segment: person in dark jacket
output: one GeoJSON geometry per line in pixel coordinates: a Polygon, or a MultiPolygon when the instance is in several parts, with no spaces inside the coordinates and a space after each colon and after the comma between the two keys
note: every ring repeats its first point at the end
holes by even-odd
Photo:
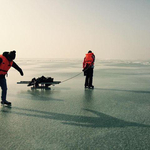
{"type": "Polygon", "coordinates": [[[2,100],[1,103],[2,104],[12,105],[10,104],[12,103],[6,100],[7,90],[7,86],[6,79],[5,77],[8,71],[11,67],[15,68],[16,70],[20,72],[21,76],[23,76],[23,72],[21,68],[13,61],[15,59],[16,55],[16,51],[14,50],[15,51],[5,52],[1,55],[0,56],[0,85],[2,90],[1,99],[2,100]]]}
{"type": "Polygon", "coordinates": [[[93,73],[94,65],[95,57],[94,53],[90,50],[89,50],[85,57],[83,62],[83,66],[84,76],[86,76],[85,81],[85,88],[92,88],[93,90],[94,86],[92,85],[93,79],[93,73]]]}

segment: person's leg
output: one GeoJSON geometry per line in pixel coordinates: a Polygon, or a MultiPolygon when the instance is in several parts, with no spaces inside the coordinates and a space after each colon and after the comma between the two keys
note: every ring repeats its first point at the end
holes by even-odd
{"type": "Polygon", "coordinates": [[[4,79],[0,79],[0,84],[2,91],[2,95],[1,96],[2,102],[0,103],[5,104],[11,105],[11,102],[9,102],[6,100],[7,90],[7,85],[5,77],[4,79]]]}
{"type": "Polygon", "coordinates": [[[1,97],[2,101],[6,101],[7,89],[7,85],[5,77],[4,79],[0,79],[0,84],[2,91],[1,97]]]}
{"type": "Polygon", "coordinates": [[[90,68],[89,71],[89,87],[93,87],[92,82],[93,84],[93,68],[90,68]]]}
{"type": "Polygon", "coordinates": [[[88,87],[88,75],[86,75],[85,80],[85,87],[88,87]]]}

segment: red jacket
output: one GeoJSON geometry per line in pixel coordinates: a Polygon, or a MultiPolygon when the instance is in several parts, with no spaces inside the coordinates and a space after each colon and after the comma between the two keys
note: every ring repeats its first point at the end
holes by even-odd
{"type": "Polygon", "coordinates": [[[87,64],[92,67],[94,67],[95,56],[94,53],[87,53],[84,59],[83,64],[83,68],[85,68],[87,64]]]}
{"type": "Polygon", "coordinates": [[[13,63],[13,61],[8,61],[6,57],[2,55],[0,55],[1,60],[2,58],[2,63],[0,65],[0,75],[4,75],[7,74],[8,71],[11,67],[13,63]]]}

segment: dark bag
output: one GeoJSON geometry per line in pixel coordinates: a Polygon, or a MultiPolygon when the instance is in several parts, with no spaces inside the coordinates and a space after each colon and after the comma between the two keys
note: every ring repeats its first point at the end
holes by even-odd
{"type": "Polygon", "coordinates": [[[90,67],[89,64],[86,64],[86,66],[83,70],[84,74],[84,76],[86,76],[89,68],[90,67]]]}

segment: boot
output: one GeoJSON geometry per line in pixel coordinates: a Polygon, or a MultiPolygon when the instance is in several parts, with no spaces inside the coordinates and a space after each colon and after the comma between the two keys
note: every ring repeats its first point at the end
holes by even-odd
{"type": "Polygon", "coordinates": [[[11,105],[11,102],[5,101],[1,101],[2,106],[3,105],[6,104],[7,105],[11,105]]]}
{"type": "Polygon", "coordinates": [[[94,89],[94,88],[93,84],[92,86],[87,87],[90,89],[94,89]]]}

